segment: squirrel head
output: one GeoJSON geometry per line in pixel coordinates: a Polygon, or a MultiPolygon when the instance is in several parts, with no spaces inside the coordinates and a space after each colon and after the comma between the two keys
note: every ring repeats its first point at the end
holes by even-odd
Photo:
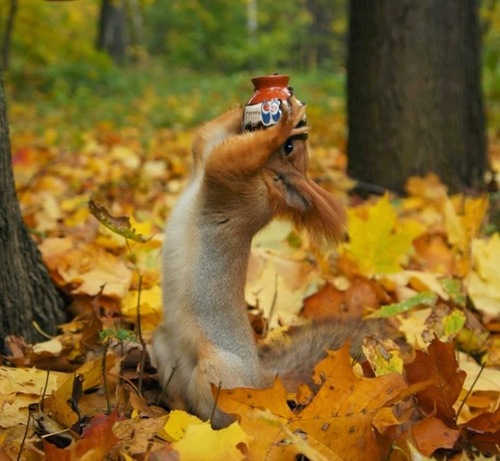
{"type": "Polygon", "coordinates": [[[213,218],[218,222],[224,222],[250,237],[274,218],[290,219],[297,227],[307,229],[315,241],[333,243],[343,238],[345,227],[345,212],[343,206],[332,196],[307,176],[308,160],[307,132],[309,127],[305,125],[305,106],[291,96],[288,102],[281,105],[282,115],[278,123],[270,127],[250,132],[239,132],[242,118],[242,109],[230,111],[219,120],[218,126],[232,127],[226,131],[214,129],[212,124],[202,129],[199,144],[204,146],[202,154],[198,156],[198,171],[204,171],[204,206],[206,215],[213,218]],[[205,142],[205,134],[211,132],[212,143],[205,142]],[[220,132],[226,133],[225,138],[220,132]]]}

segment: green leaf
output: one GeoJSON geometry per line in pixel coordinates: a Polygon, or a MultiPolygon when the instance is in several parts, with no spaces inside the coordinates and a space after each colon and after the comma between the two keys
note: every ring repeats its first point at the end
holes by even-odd
{"type": "Polygon", "coordinates": [[[443,321],[443,325],[444,333],[448,336],[452,336],[456,335],[460,331],[461,331],[465,324],[466,320],[466,315],[461,311],[455,308],[450,314],[445,317],[443,321]]]}
{"type": "Polygon", "coordinates": [[[446,292],[456,304],[462,307],[465,307],[466,299],[465,295],[463,294],[462,287],[462,282],[458,279],[448,277],[439,280],[441,285],[446,292]]]}
{"type": "Polygon", "coordinates": [[[111,215],[104,205],[98,203],[90,199],[88,204],[90,211],[98,221],[113,232],[122,236],[127,239],[129,239],[141,243],[147,243],[151,238],[147,238],[140,234],[136,233],[135,229],[131,228],[129,217],[125,216],[119,217],[115,217],[111,215]]]}
{"type": "Polygon", "coordinates": [[[369,316],[368,317],[372,318],[391,317],[408,311],[417,306],[423,305],[428,306],[434,306],[438,300],[438,296],[434,293],[430,291],[424,291],[412,297],[401,302],[382,306],[381,308],[369,316]]]}

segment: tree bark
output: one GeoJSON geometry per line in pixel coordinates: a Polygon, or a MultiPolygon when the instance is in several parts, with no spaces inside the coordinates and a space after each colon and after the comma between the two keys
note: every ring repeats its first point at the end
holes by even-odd
{"type": "Polygon", "coordinates": [[[24,223],[15,190],[12,166],[6,104],[2,77],[0,72],[0,237],[0,352],[5,353],[5,339],[7,335],[19,336],[30,342],[43,339],[34,326],[35,322],[40,329],[48,334],[54,334],[57,330],[57,325],[65,320],[64,305],[63,299],[54,286],[44,265],[37,247],[24,223]]]}
{"type": "Polygon", "coordinates": [[[454,191],[481,186],[487,165],[485,125],[481,87],[479,5],[476,0],[351,0],[348,63],[348,171],[355,179],[401,192],[409,176],[434,172],[454,191]]]}
{"type": "Polygon", "coordinates": [[[129,42],[127,20],[124,4],[122,0],[102,0],[98,28],[97,49],[107,52],[117,64],[125,62],[129,42]]]}

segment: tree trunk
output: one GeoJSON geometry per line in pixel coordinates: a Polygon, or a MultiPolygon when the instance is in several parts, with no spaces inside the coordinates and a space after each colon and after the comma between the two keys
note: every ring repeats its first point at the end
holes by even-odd
{"type": "Polygon", "coordinates": [[[45,333],[54,334],[57,330],[57,325],[65,320],[64,302],[54,286],[42,261],[41,256],[23,221],[15,190],[11,159],[9,134],[5,95],[0,71],[0,241],[0,352],[5,353],[5,337],[10,334],[22,337],[29,342],[43,339],[34,326],[35,322],[45,333]]]}
{"type": "Polygon", "coordinates": [[[97,49],[107,52],[117,64],[125,62],[127,49],[129,42],[128,36],[127,19],[124,5],[122,0],[102,0],[99,21],[97,45],[97,49]]]}
{"type": "Polygon", "coordinates": [[[308,68],[314,69],[321,65],[326,66],[331,65],[333,58],[332,54],[333,30],[332,24],[334,15],[334,6],[330,0],[306,0],[306,7],[312,19],[308,32],[308,39],[304,45],[305,59],[308,68]]]}
{"type": "Polygon", "coordinates": [[[10,51],[12,35],[14,29],[15,19],[17,11],[18,4],[18,0],[10,0],[9,9],[5,22],[3,38],[2,42],[1,59],[2,59],[1,68],[5,70],[9,69],[10,55],[10,51]]]}
{"type": "Polygon", "coordinates": [[[454,191],[469,187],[481,186],[486,166],[486,142],[480,74],[480,30],[478,16],[478,2],[474,0],[351,0],[347,87],[349,128],[348,151],[349,173],[356,179],[401,192],[408,177],[435,172],[454,191]]]}

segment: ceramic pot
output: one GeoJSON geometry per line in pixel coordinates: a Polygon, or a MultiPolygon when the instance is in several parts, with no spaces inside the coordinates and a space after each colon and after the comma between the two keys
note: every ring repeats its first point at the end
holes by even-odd
{"type": "Polygon", "coordinates": [[[253,131],[257,129],[266,128],[277,123],[281,117],[282,113],[281,105],[287,101],[293,94],[293,89],[288,86],[289,77],[285,75],[278,75],[273,75],[256,77],[251,79],[254,86],[254,92],[252,96],[245,106],[242,127],[244,131],[253,131]]]}

